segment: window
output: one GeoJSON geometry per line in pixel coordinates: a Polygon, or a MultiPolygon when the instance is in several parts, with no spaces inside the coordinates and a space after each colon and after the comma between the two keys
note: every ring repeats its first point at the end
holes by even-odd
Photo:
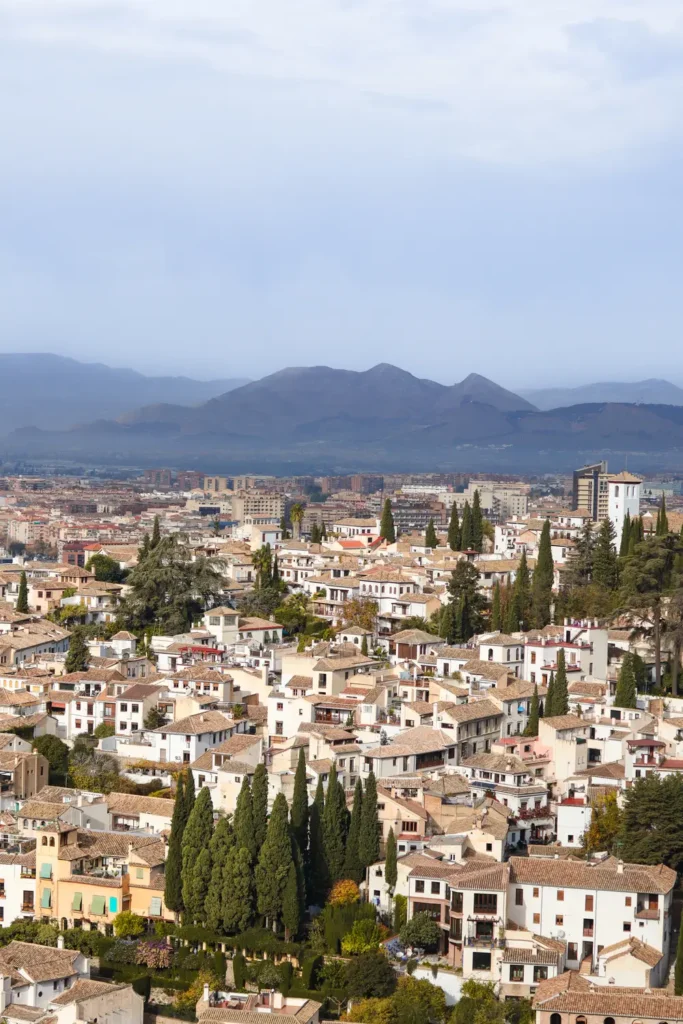
{"type": "Polygon", "coordinates": [[[563,916],[564,915],[556,915],[555,922],[556,926],[563,926],[564,921],[563,916]]]}
{"type": "Polygon", "coordinates": [[[629,933],[631,932],[631,923],[629,922],[624,922],[623,925],[623,931],[629,933]]]}
{"type": "Polygon", "coordinates": [[[415,891],[419,893],[424,893],[425,889],[425,884],[423,880],[416,880],[415,887],[415,891]]]}
{"type": "Polygon", "coordinates": [[[603,1024],[615,1024],[615,1021],[613,1017],[609,1016],[604,1018],[604,1020],[603,1024]]]}
{"type": "Polygon", "coordinates": [[[539,889],[538,887],[534,887],[533,890],[533,896],[534,898],[538,898],[539,896],[539,889]]]}
{"type": "Polygon", "coordinates": [[[493,846],[493,844],[491,843],[486,843],[486,852],[492,852],[493,846]]]}
{"type": "Polygon", "coordinates": [[[573,942],[569,942],[567,948],[567,959],[573,961],[578,960],[578,944],[573,942]]]}
{"type": "Polygon", "coordinates": [[[523,982],[524,978],[524,965],[510,965],[510,982],[523,982]]]}
{"type": "Polygon", "coordinates": [[[594,908],[594,897],[591,895],[586,895],[585,900],[585,911],[592,913],[594,908]]]}
{"type": "Polygon", "coordinates": [[[523,906],[524,904],[523,895],[524,897],[523,889],[517,887],[515,894],[515,906],[523,906]]]}
{"type": "Polygon", "coordinates": [[[131,712],[134,713],[138,713],[139,711],[139,705],[137,704],[132,704],[131,707],[131,712]]]}
{"type": "Polygon", "coordinates": [[[562,1018],[561,1014],[557,1013],[553,1013],[550,1017],[550,1024],[562,1024],[562,1018]]]}
{"type": "Polygon", "coordinates": [[[534,966],[533,973],[533,979],[534,983],[538,983],[539,981],[546,980],[548,976],[548,970],[547,966],[534,966]]]}
{"type": "Polygon", "coordinates": [[[75,728],[80,730],[82,726],[82,723],[80,719],[76,719],[75,722],[75,728]]]}
{"type": "Polygon", "coordinates": [[[557,901],[564,901],[564,890],[557,890],[557,901]]]}
{"type": "Polygon", "coordinates": [[[573,843],[574,839],[574,835],[572,834],[568,834],[567,838],[569,843],[573,843]]]}
{"type": "Polygon", "coordinates": [[[472,957],[472,970],[489,971],[491,967],[491,954],[488,952],[482,952],[474,951],[472,957]]]}
{"type": "Polygon", "coordinates": [[[415,821],[402,821],[402,832],[412,832],[416,833],[418,831],[417,822],[415,821]]]}
{"type": "Polygon", "coordinates": [[[625,897],[625,906],[627,907],[631,907],[632,905],[632,899],[629,895],[628,897],[625,897]]]}
{"type": "Polygon", "coordinates": [[[126,712],[128,711],[128,707],[127,703],[123,702],[122,702],[120,706],[122,712],[126,712]]]}

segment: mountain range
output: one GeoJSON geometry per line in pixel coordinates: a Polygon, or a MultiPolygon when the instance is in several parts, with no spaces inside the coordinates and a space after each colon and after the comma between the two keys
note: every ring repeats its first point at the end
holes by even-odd
{"type": "MultiPolygon", "coordinates": [[[[193,406],[188,397],[196,380],[183,385],[183,404],[166,400],[133,407],[128,396],[119,396],[126,409],[113,417],[100,402],[97,420],[64,429],[20,428],[8,431],[0,450],[7,459],[52,459],[138,466],[163,462],[212,470],[293,473],[316,471],[470,469],[547,472],[608,456],[616,467],[628,453],[630,466],[636,469],[639,457],[652,469],[663,461],[668,469],[683,463],[683,405],[600,401],[545,409],[475,373],[458,383],[446,385],[415,376],[386,362],[365,371],[339,370],[324,366],[289,368],[223,392],[193,406]]],[[[22,394],[31,398],[22,420],[26,421],[36,401],[28,381],[22,394]]],[[[154,383],[147,392],[155,399],[164,384],[154,383]]],[[[83,404],[74,402],[80,422],[85,420],[83,404]]],[[[177,382],[183,378],[141,378],[158,382],[177,382]]],[[[5,391],[16,389],[10,378],[5,391]]]]}
{"type": "Polygon", "coordinates": [[[637,382],[599,382],[570,388],[560,387],[520,390],[519,394],[525,398],[540,410],[546,410],[579,404],[612,402],[621,403],[683,405],[683,389],[666,380],[653,378],[637,382]]]}
{"type": "Polygon", "coordinates": [[[0,434],[15,428],[29,426],[47,429],[63,429],[98,418],[114,419],[126,412],[151,402],[169,402],[193,405],[229,391],[247,382],[244,378],[207,381],[199,381],[184,377],[150,377],[129,369],[115,369],[100,363],[83,363],[73,359],[52,354],[32,353],[28,354],[0,354],[0,378],[5,384],[0,405],[0,434]]]}

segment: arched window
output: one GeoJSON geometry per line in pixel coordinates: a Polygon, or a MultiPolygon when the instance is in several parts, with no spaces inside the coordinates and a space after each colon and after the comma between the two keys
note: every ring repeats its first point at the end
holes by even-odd
{"type": "Polygon", "coordinates": [[[576,1019],[575,1024],[587,1024],[585,1016],[578,1016],[576,1019]]]}
{"type": "Polygon", "coordinates": [[[494,652],[492,648],[488,648],[488,660],[491,661],[493,660],[494,652]]]}
{"type": "Polygon", "coordinates": [[[615,1024],[615,1021],[613,1017],[609,1016],[610,1017],[605,1017],[604,1020],[603,1024],[615,1024]]]}
{"type": "Polygon", "coordinates": [[[562,1024],[562,1018],[561,1014],[557,1013],[553,1013],[550,1017],[550,1024],[562,1024]]]}
{"type": "Polygon", "coordinates": [[[617,484],[615,487],[615,497],[619,497],[619,487],[617,484]]]}
{"type": "Polygon", "coordinates": [[[47,846],[48,844],[48,840],[47,836],[43,835],[42,838],[42,844],[43,846],[47,846]]]}
{"type": "Polygon", "coordinates": [[[49,840],[49,845],[50,847],[54,847],[55,845],[55,838],[51,836],[49,840]]]}

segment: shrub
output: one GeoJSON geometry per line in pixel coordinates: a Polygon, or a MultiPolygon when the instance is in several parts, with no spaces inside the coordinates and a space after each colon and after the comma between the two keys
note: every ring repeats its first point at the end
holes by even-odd
{"type": "Polygon", "coordinates": [[[407,897],[399,894],[394,897],[394,904],[393,925],[395,932],[400,932],[407,919],[407,897]]]}
{"type": "Polygon", "coordinates": [[[233,958],[233,967],[235,987],[238,991],[244,990],[246,978],[246,965],[244,957],[241,952],[237,952],[233,958]]]}
{"type": "Polygon", "coordinates": [[[279,968],[270,960],[265,960],[255,970],[257,983],[261,989],[271,989],[280,988],[282,977],[279,968]]]}
{"type": "Polygon", "coordinates": [[[302,986],[307,989],[315,989],[317,986],[320,972],[324,962],[323,957],[319,955],[305,959],[302,965],[302,976],[301,978],[302,986]]]}
{"type": "Polygon", "coordinates": [[[137,950],[137,942],[125,940],[118,940],[109,949],[106,956],[106,962],[115,965],[136,964],[137,950]]]}
{"type": "Polygon", "coordinates": [[[316,920],[320,922],[319,929],[323,936],[326,950],[333,954],[339,953],[342,940],[352,929],[356,920],[368,920],[375,921],[376,913],[374,906],[369,903],[357,903],[338,906],[327,905],[316,920]]]}
{"type": "Polygon", "coordinates": [[[436,949],[441,936],[441,930],[439,926],[428,914],[422,912],[415,915],[402,926],[400,933],[401,941],[407,946],[424,948],[428,950],[436,949]]]}
{"type": "Polygon", "coordinates": [[[225,982],[227,962],[225,954],[219,951],[214,954],[213,961],[213,969],[216,976],[219,979],[223,982],[225,982]]]}
{"type": "Polygon", "coordinates": [[[138,965],[143,965],[151,969],[165,969],[171,966],[173,956],[172,951],[164,939],[159,939],[138,943],[135,961],[138,965]]]}
{"type": "Polygon", "coordinates": [[[133,990],[144,998],[146,1004],[149,1001],[151,990],[151,979],[149,975],[144,975],[132,981],[133,990]]]}
{"type": "Polygon", "coordinates": [[[94,736],[98,739],[106,738],[115,735],[115,729],[114,724],[102,722],[94,729],[94,736]]]}
{"type": "Polygon", "coordinates": [[[356,882],[350,879],[345,879],[337,882],[333,887],[329,896],[328,903],[333,906],[343,906],[351,904],[358,903],[360,899],[360,891],[356,882]]]}
{"type": "Polygon", "coordinates": [[[342,939],[342,952],[347,955],[356,955],[378,949],[382,938],[381,931],[375,922],[369,919],[360,919],[355,921],[350,933],[342,939]]]}
{"type": "Polygon", "coordinates": [[[407,974],[412,976],[412,975],[418,966],[419,962],[416,958],[412,958],[407,961],[406,968],[407,974]]]}
{"type": "Polygon", "coordinates": [[[287,996],[290,990],[292,982],[293,972],[292,964],[288,961],[284,961],[279,967],[280,975],[280,983],[279,987],[283,996],[287,996]]]}
{"type": "Polygon", "coordinates": [[[135,938],[144,934],[146,929],[145,920],[140,916],[129,911],[122,911],[115,916],[113,924],[114,930],[117,937],[122,939],[127,938],[135,938]]]}
{"type": "Polygon", "coordinates": [[[349,995],[364,998],[372,997],[383,998],[392,994],[396,987],[397,980],[394,970],[384,954],[378,951],[374,951],[361,954],[350,961],[346,968],[346,979],[349,995]]]}

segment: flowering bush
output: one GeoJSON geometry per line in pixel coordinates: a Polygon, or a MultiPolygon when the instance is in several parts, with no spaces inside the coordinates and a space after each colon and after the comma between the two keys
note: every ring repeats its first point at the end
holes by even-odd
{"type": "Polygon", "coordinates": [[[164,940],[152,940],[138,943],[135,960],[136,964],[145,966],[151,969],[162,969],[170,967],[172,962],[172,951],[164,940]]]}

